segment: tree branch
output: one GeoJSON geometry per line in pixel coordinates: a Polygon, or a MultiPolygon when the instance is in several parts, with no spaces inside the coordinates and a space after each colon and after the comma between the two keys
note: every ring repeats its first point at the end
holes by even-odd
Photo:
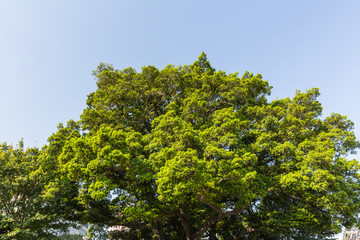
{"type": "Polygon", "coordinates": [[[219,214],[215,215],[208,220],[195,234],[194,240],[195,239],[199,239],[211,225],[215,223],[225,217],[227,217],[238,214],[245,210],[245,208],[241,208],[236,210],[231,211],[221,212],[219,214]]]}

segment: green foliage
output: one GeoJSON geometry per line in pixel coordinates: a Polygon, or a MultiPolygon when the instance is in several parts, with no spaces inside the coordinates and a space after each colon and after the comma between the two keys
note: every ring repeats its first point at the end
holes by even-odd
{"type": "Polygon", "coordinates": [[[295,97],[267,102],[266,96],[270,94],[271,86],[259,75],[254,75],[247,72],[241,77],[213,69],[203,53],[193,65],[176,67],[169,65],[161,71],[152,66],[144,67],[140,73],[131,68],[116,71],[111,65],[101,64],[95,72],[98,89],[88,96],[87,105],[79,123],[69,122],[66,127],[60,126],[58,132],[49,138],[49,144],[42,155],[43,165],[53,169],[53,181],[48,184],[46,194],[48,199],[73,209],[72,220],[76,218],[103,226],[121,225],[127,227],[129,231],[117,233],[128,239],[198,239],[206,237],[210,239],[301,239],[331,236],[343,227],[356,224],[359,211],[359,164],[355,160],[346,160],[346,154],[355,152],[359,145],[352,131],[354,125],[342,115],[334,114],[324,119],[320,119],[322,108],[320,103],[316,100],[319,94],[318,89],[311,89],[304,93],[296,92],[295,97]]]}
{"type": "Polygon", "coordinates": [[[39,154],[39,150],[35,149],[30,149],[24,150],[22,141],[17,148],[4,143],[0,145],[0,240],[11,239],[52,239],[53,235],[51,234],[54,229],[66,227],[59,220],[58,215],[52,211],[44,200],[41,195],[45,185],[44,179],[38,174],[39,164],[38,158],[39,154]]]}
{"type": "Polygon", "coordinates": [[[62,240],[83,240],[83,236],[79,234],[66,234],[59,236],[53,239],[62,240]]]}

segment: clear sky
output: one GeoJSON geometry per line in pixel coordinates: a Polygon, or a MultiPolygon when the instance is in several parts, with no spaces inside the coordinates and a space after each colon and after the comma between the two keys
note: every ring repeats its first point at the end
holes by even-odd
{"type": "Polygon", "coordinates": [[[49,0],[1,0],[0,5],[0,114],[0,141],[16,144],[23,137],[27,146],[42,146],[60,122],[65,122],[71,119],[78,120],[84,108],[87,95],[97,88],[91,72],[101,62],[112,63],[118,70],[131,66],[139,70],[145,65],[153,65],[161,69],[168,64],[180,65],[193,63],[204,50],[214,68],[231,73],[248,71],[261,74],[273,87],[272,98],[292,97],[296,89],[303,90],[319,86],[321,94],[320,100],[324,108],[324,117],[334,111],[346,115],[355,122],[357,136],[360,137],[359,89],[360,85],[360,1],[306,0],[262,0],[234,1],[188,0],[177,1],[167,0],[130,0],[126,1],[116,0],[70,0],[55,1],[49,0]]]}

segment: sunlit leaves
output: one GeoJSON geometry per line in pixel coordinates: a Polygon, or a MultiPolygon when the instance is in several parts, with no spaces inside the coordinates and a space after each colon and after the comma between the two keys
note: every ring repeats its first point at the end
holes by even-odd
{"type": "Polygon", "coordinates": [[[101,64],[95,73],[98,89],[88,96],[87,105],[79,123],[71,122],[49,138],[49,144],[44,154],[44,169],[58,169],[55,180],[48,184],[45,194],[54,197],[68,184],[74,188],[63,199],[82,208],[76,212],[85,220],[98,224],[128,226],[130,237],[168,239],[198,239],[210,235],[225,239],[300,239],[329,236],[341,228],[356,223],[360,205],[359,164],[355,161],[350,161],[345,158],[347,154],[355,152],[359,145],[352,131],[353,123],[337,113],[322,120],[322,107],[318,100],[319,89],[311,89],[305,92],[296,91],[293,98],[277,99],[269,103],[265,97],[270,94],[271,86],[258,75],[246,72],[240,77],[213,69],[203,53],[194,64],[177,67],[170,65],[161,70],[151,66],[143,67],[139,73],[134,69],[115,70],[111,65],[101,64]]]}

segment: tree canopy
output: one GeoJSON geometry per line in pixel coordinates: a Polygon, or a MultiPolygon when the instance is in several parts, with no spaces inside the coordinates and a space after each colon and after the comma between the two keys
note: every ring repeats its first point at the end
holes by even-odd
{"type": "Polygon", "coordinates": [[[293,98],[267,101],[272,88],[261,76],[246,72],[239,78],[238,73],[230,74],[213,69],[203,52],[194,64],[176,67],[169,65],[161,70],[153,66],[143,67],[141,73],[132,68],[117,71],[112,65],[100,64],[94,75],[97,80],[97,90],[88,96],[87,107],[82,113],[80,122],[70,121],[66,126],[60,125],[58,131],[49,138],[49,143],[40,154],[43,172],[52,175],[44,193],[47,200],[70,209],[66,219],[92,223],[98,226],[108,226],[119,225],[127,227],[127,231],[113,232],[114,236],[130,239],[265,239],[305,239],[327,237],[341,230],[341,226],[351,226],[357,223],[360,202],[359,163],[346,157],[350,153],[354,153],[359,145],[353,132],[353,123],[337,113],[321,119],[322,108],[317,99],[320,90],[312,88],[304,93],[297,91],[293,98]]]}

